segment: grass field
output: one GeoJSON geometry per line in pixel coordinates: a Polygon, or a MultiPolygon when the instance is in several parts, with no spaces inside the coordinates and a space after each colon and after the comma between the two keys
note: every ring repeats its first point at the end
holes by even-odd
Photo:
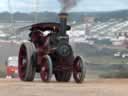
{"type": "Polygon", "coordinates": [[[83,57],[90,63],[95,64],[128,64],[128,59],[127,58],[123,58],[111,56],[87,56],[83,57]]]}
{"type": "Polygon", "coordinates": [[[83,56],[84,58],[84,59],[93,64],[128,64],[128,60],[126,56],[126,58],[122,58],[121,56],[119,57],[115,57],[114,54],[118,52],[121,52],[121,54],[128,53],[128,49],[116,48],[118,49],[114,48],[116,49],[106,46],[108,47],[103,47],[103,48],[100,46],[96,46],[85,44],[76,44],[76,47],[75,45],[74,49],[77,55],[83,56]]]}
{"type": "Polygon", "coordinates": [[[6,65],[4,64],[0,64],[0,77],[6,77],[6,65]]]}

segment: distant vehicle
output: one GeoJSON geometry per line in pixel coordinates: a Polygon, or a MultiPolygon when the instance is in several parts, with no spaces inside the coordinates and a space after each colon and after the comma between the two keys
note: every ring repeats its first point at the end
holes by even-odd
{"type": "Polygon", "coordinates": [[[9,58],[8,56],[7,63],[7,68],[6,66],[7,72],[7,78],[13,78],[18,77],[18,57],[16,56],[10,56],[9,58]]]}
{"type": "Polygon", "coordinates": [[[128,32],[121,32],[123,33],[119,33],[117,38],[112,40],[113,41],[113,45],[123,47],[128,48],[128,32]]]}

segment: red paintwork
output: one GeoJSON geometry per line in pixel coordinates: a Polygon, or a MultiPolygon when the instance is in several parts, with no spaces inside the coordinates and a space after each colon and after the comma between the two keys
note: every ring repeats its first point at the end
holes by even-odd
{"type": "Polygon", "coordinates": [[[44,36],[41,32],[33,32],[31,35],[31,41],[34,42],[35,48],[36,46],[37,54],[37,64],[42,65],[43,64],[42,62],[43,60],[42,61],[43,58],[42,57],[47,54],[48,54],[48,50],[49,52],[48,47],[48,41],[49,37],[48,36],[44,36]],[[41,41],[38,41],[39,40],[41,41]],[[40,42],[40,43],[39,44],[39,42],[40,42]]]}
{"type": "Polygon", "coordinates": [[[73,74],[76,80],[79,81],[81,76],[81,69],[80,60],[79,62],[80,57],[78,56],[77,56],[74,61],[73,68],[73,74]]]}
{"type": "Polygon", "coordinates": [[[49,68],[48,70],[48,65],[45,60],[42,62],[42,64],[40,74],[42,80],[47,81],[48,77],[48,72],[49,68]]]}
{"type": "MultiPolygon", "coordinates": [[[[18,66],[19,78],[20,76],[21,80],[24,80],[25,76],[25,69],[27,65],[27,63],[23,64],[23,59],[25,58],[27,58],[26,48],[23,46],[21,46],[19,54],[19,61],[18,66]]],[[[26,59],[26,60],[27,60],[28,59],[26,59]]]]}

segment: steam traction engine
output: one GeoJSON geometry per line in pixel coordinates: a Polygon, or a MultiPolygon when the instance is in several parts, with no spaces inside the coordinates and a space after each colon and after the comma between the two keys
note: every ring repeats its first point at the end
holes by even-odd
{"type": "Polygon", "coordinates": [[[42,81],[46,82],[50,81],[53,74],[54,74],[57,81],[62,82],[68,82],[71,78],[72,73],[75,80],[77,83],[81,83],[84,81],[85,75],[85,64],[83,64],[83,62],[80,56],[74,56],[73,51],[70,45],[69,44],[69,37],[66,33],[67,30],[70,30],[70,26],[67,25],[67,15],[66,13],[62,13],[60,14],[59,15],[60,19],[60,23],[41,23],[35,24],[31,26],[30,31],[31,31],[29,35],[30,39],[28,42],[23,42],[20,47],[19,54],[19,61],[18,66],[19,76],[21,80],[26,81],[33,81],[36,72],[39,72],[41,77],[42,81]],[[49,33],[48,33],[45,37],[44,32],[48,32],[47,31],[51,32],[49,33]]]}

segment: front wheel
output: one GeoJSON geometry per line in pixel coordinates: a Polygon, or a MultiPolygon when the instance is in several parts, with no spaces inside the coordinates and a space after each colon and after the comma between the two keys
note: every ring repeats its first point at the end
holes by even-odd
{"type": "Polygon", "coordinates": [[[52,76],[53,69],[51,57],[47,55],[43,57],[45,61],[42,65],[40,73],[40,78],[41,76],[42,81],[47,82],[49,82],[51,80],[52,76]]]}
{"type": "Polygon", "coordinates": [[[74,59],[73,72],[73,76],[76,83],[82,83],[84,80],[86,72],[86,67],[82,60],[80,56],[77,56],[75,60],[74,59]]]}

